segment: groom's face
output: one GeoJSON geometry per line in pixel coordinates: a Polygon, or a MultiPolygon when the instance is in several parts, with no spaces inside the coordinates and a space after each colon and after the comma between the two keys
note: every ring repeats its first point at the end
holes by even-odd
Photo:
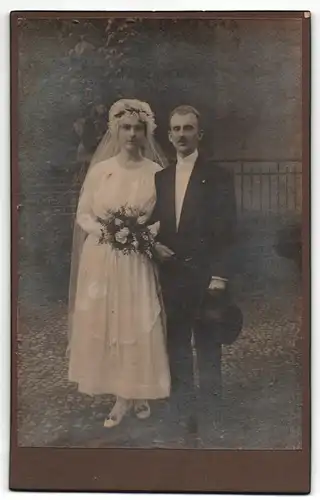
{"type": "Polygon", "coordinates": [[[182,156],[187,156],[193,153],[198,146],[201,135],[199,128],[198,118],[192,112],[187,114],[174,114],[171,118],[170,122],[169,139],[175,148],[178,153],[182,156]]]}

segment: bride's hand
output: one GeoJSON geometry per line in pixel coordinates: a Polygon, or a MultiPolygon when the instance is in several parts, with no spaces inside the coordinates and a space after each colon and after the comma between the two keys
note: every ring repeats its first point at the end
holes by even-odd
{"type": "Polygon", "coordinates": [[[148,226],[148,230],[149,229],[151,233],[154,238],[158,235],[160,227],[160,222],[158,221],[148,226]]]}
{"type": "Polygon", "coordinates": [[[164,245],[158,242],[155,244],[155,248],[158,258],[162,261],[166,261],[170,259],[170,258],[174,256],[174,252],[171,249],[164,245]]]}

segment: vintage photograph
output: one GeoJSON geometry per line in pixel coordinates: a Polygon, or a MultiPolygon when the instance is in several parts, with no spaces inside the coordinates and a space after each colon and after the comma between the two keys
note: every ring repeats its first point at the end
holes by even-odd
{"type": "Polygon", "coordinates": [[[302,448],[302,340],[309,333],[302,330],[302,135],[302,19],[286,17],[254,18],[158,17],[118,15],[94,17],[46,16],[31,18],[22,16],[17,19],[18,149],[17,189],[19,201],[17,332],[17,443],[19,447],[251,450],[298,450],[302,448]]]}

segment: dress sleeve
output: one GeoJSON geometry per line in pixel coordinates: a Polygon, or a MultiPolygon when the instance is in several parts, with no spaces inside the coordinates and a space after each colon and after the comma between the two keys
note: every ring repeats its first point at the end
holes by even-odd
{"type": "Polygon", "coordinates": [[[76,217],[77,224],[88,234],[93,234],[100,237],[102,226],[96,219],[93,213],[92,208],[93,199],[94,191],[98,185],[97,180],[99,177],[96,172],[92,172],[88,174],[88,175],[83,185],[79,199],[76,217]]]}
{"type": "Polygon", "coordinates": [[[151,225],[158,221],[157,216],[158,218],[157,196],[157,173],[162,170],[163,170],[161,166],[154,162],[150,162],[150,165],[152,173],[152,195],[149,201],[148,205],[147,210],[149,213],[148,219],[148,223],[151,225]]]}

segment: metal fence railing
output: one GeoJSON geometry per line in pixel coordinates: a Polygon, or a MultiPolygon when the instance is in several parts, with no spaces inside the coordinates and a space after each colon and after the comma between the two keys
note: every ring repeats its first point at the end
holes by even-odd
{"type": "MultiPolygon", "coordinates": [[[[233,173],[236,193],[238,213],[287,214],[301,214],[302,202],[302,164],[300,160],[274,161],[251,160],[215,161],[223,165],[233,173]]],[[[38,184],[29,188],[24,187],[20,195],[21,203],[26,206],[34,206],[38,213],[43,215],[73,215],[76,207],[79,189],[79,185],[57,184],[48,181],[42,185],[38,184]]]]}
{"type": "Polygon", "coordinates": [[[244,161],[226,162],[229,168],[234,174],[236,198],[239,212],[258,212],[278,214],[293,213],[300,213],[302,206],[302,166],[301,161],[274,161],[270,162],[260,161],[244,161]]]}

